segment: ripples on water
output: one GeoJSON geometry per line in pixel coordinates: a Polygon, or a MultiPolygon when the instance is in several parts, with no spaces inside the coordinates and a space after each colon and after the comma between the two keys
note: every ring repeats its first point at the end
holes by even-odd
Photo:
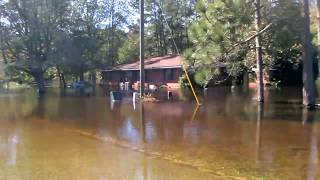
{"type": "MultiPolygon", "coordinates": [[[[27,123],[48,123],[63,129],[67,129],[77,134],[139,152],[144,153],[149,156],[184,165],[211,173],[228,177],[258,178],[313,179],[319,178],[319,146],[320,132],[318,111],[307,111],[301,107],[301,94],[299,88],[285,88],[281,90],[266,90],[266,102],[263,106],[253,101],[255,94],[252,90],[247,92],[237,89],[232,91],[228,88],[220,87],[209,90],[208,95],[202,98],[203,106],[197,108],[195,103],[191,100],[181,101],[176,100],[157,103],[146,103],[141,107],[138,103],[134,107],[130,99],[110,105],[109,97],[104,96],[105,92],[100,92],[94,97],[68,96],[61,96],[54,91],[41,100],[32,95],[13,94],[9,95],[0,95],[0,121],[1,125],[0,140],[0,159],[6,159],[6,163],[13,165],[17,157],[4,158],[14,149],[21,136],[9,132],[19,132],[19,128],[27,123]],[[6,146],[9,150],[5,151],[6,146]]],[[[27,126],[30,131],[38,126],[27,126]]]]}

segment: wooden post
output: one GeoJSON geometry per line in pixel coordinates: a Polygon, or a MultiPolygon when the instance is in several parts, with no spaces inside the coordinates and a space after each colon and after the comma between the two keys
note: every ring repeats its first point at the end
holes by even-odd
{"type": "Polygon", "coordinates": [[[140,97],[143,97],[144,93],[144,92],[145,86],[144,88],[145,80],[144,62],[144,0],[140,0],[140,97]]]}
{"type": "MultiPolygon", "coordinates": [[[[263,73],[263,67],[262,56],[261,39],[261,35],[257,35],[256,38],[256,53],[257,69],[257,73],[256,71],[257,77],[257,83],[258,81],[257,88],[257,98],[258,102],[264,102],[264,92],[263,73]]],[[[255,10],[255,28],[257,33],[259,33],[260,32],[261,18],[260,10],[261,8],[260,4],[260,0],[254,0],[255,10]]]]}

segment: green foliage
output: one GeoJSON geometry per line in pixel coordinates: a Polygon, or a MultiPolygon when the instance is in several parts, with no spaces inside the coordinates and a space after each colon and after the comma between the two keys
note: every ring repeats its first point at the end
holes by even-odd
{"type": "MultiPolygon", "coordinates": [[[[255,33],[253,19],[254,9],[249,1],[243,0],[219,0],[213,1],[205,0],[201,0],[196,3],[197,20],[190,25],[189,32],[189,36],[193,44],[192,48],[184,51],[185,62],[194,73],[196,82],[203,86],[210,81],[220,81],[218,77],[225,72],[230,76],[237,79],[245,72],[253,69],[256,65],[256,56],[254,38],[249,41],[245,41],[255,33]],[[225,71],[216,71],[217,67],[225,67],[225,71]]],[[[289,0],[277,1],[271,1],[263,0],[261,12],[262,14],[262,28],[268,24],[272,23],[272,27],[262,34],[263,62],[265,68],[277,69],[283,75],[277,75],[275,81],[279,81],[284,84],[300,84],[302,79],[302,45],[301,41],[302,37],[303,18],[301,16],[301,3],[289,0]]],[[[313,61],[317,62],[315,53],[313,61]]]]}
{"type": "Polygon", "coordinates": [[[271,88],[279,90],[277,89],[280,89],[281,81],[276,79],[272,79],[270,83],[271,88]]]}
{"type": "Polygon", "coordinates": [[[179,79],[179,84],[182,89],[184,89],[190,86],[188,82],[187,77],[184,75],[182,75],[179,79]]]}
{"type": "Polygon", "coordinates": [[[120,48],[118,52],[118,58],[119,56],[118,64],[130,63],[131,62],[138,60],[139,56],[139,34],[135,33],[131,34],[129,34],[129,36],[120,48]]]}
{"type": "Polygon", "coordinates": [[[7,79],[6,78],[5,71],[5,67],[2,61],[1,62],[1,57],[0,60],[0,81],[7,79]]]}
{"type": "Polygon", "coordinates": [[[193,0],[146,0],[146,24],[147,22],[146,31],[146,52],[147,56],[162,56],[168,54],[174,54],[178,53],[175,46],[174,40],[180,53],[181,52],[190,46],[190,39],[188,36],[188,30],[190,22],[194,21],[195,15],[194,7],[196,2],[193,0]]]}
{"type": "Polygon", "coordinates": [[[39,92],[44,92],[44,76],[46,72],[53,64],[53,63],[49,57],[54,55],[55,41],[55,33],[59,31],[59,23],[58,19],[62,19],[64,9],[62,7],[70,2],[69,1],[59,0],[38,1],[26,0],[16,0],[12,1],[7,1],[0,6],[0,13],[3,19],[11,20],[9,22],[5,22],[0,26],[1,38],[1,54],[7,61],[8,70],[7,75],[10,75],[10,79],[20,81],[27,80],[31,77],[36,80],[39,86],[39,92]]]}
{"type": "MultiPolygon", "coordinates": [[[[273,23],[272,27],[269,31],[269,33],[265,34],[263,38],[264,54],[264,60],[265,66],[279,71],[275,77],[274,81],[286,85],[291,85],[302,84],[302,48],[303,20],[305,20],[301,16],[301,4],[290,0],[285,0],[281,1],[278,1],[271,4],[264,9],[264,21],[273,23]]],[[[314,54],[313,57],[316,63],[316,54],[314,54]]],[[[315,47],[310,47],[315,50],[315,47]]]]}
{"type": "Polygon", "coordinates": [[[6,70],[6,74],[7,78],[6,79],[12,82],[16,82],[20,84],[23,83],[31,83],[33,81],[33,77],[29,74],[25,72],[17,70],[17,69],[11,66],[9,66],[6,70]]]}
{"type": "MultiPolygon", "coordinates": [[[[54,76],[60,76],[65,75],[67,79],[78,79],[82,76],[98,69],[102,69],[137,60],[139,56],[137,17],[138,1],[114,0],[48,0],[44,1],[22,0],[0,1],[0,42],[1,58],[6,64],[7,70],[2,77],[17,81],[33,81],[40,77],[50,79],[54,76]]],[[[146,56],[159,56],[177,53],[174,40],[179,51],[184,53],[185,65],[189,67],[189,71],[194,74],[193,79],[201,86],[206,86],[212,81],[219,82],[229,76],[238,79],[245,71],[251,71],[256,65],[254,41],[245,41],[256,33],[253,26],[254,12],[252,1],[246,0],[146,0],[146,35],[146,56]]],[[[301,46],[302,22],[300,2],[289,0],[274,1],[262,0],[262,28],[272,22],[272,27],[262,34],[263,58],[265,68],[277,68],[283,75],[277,77],[275,81],[288,82],[292,79],[301,79],[302,55],[301,46]]],[[[316,20],[315,11],[313,11],[313,32],[316,32],[316,20]]],[[[316,53],[313,60],[317,64],[316,53]]]]}
{"type": "Polygon", "coordinates": [[[40,77],[51,78],[50,69],[58,69],[59,73],[55,73],[56,76],[65,75],[68,77],[82,77],[86,72],[90,72],[96,69],[106,68],[106,66],[114,66],[118,60],[118,53],[122,58],[125,56],[117,52],[125,41],[127,36],[124,30],[124,26],[128,24],[129,7],[127,6],[128,2],[123,0],[117,1],[83,0],[68,1],[62,0],[35,1],[31,0],[16,0],[14,1],[6,1],[0,4],[0,45],[1,55],[6,57],[9,63],[11,79],[18,79],[19,74],[14,72],[22,71],[35,79],[40,77]],[[3,19],[10,19],[10,22],[2,22],[3,19]]]}
{"type": "Polygon", "coordinates": [[[219,74],[220,73],[218,68],[213,68],[206,67],[202,68],[198,71],[197,72],[194,76],[194,78],[195,82],[196,82],[203,87],[206,87],[213,78],[218,76],[219,74]]]}
{"type": "Polygon", "coordinates": [[[211,80],[216,78],[221,75],[220,67],[227,67],[228,71],[231,76],[238,77],[245,68],[244,62],[249,47],[248,43],[239,44],[239,46],[235,46],[236,43],[241,42],[248,36],[251,26],[251,13],[250,5],[244,0],[233,1],[231,0],[221,0],[213,1],[201,0],[197,2],[196,9],[199,18],[190,26],[189,34],[193,44],[193,47],[185,52],[185,58],[189,66],[194,69],[196,82],[204,86],[206,86],[211,80]]]}
{"type": "Polygon", "coordinates": [[[264,35],[264,40],[265,54],[268,55],[263,58],[267,61],[267,65],[271,66],[278,63],[280,61],[289,61],[293,64],[301,63],[301,37],[302,23],[303,19],[300,15],[300,6],[298,3],[294,3],[290,0],[284,0],[278,2],[272,6],[266,8],[265,16],[265,21],[272,22],[273,24],[272,28],[268,31],[270,32],[264,35]]]}

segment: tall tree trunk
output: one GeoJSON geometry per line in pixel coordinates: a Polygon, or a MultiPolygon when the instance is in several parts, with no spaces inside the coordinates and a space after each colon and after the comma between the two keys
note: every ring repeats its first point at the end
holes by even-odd
{"type": "Polygon", "coordinates": [[[82,70],[79,74],[79,81],[84,81],[84,72],[82,70]]]}
{"type": "Polygon", "coordinates": [[[97,71],[93,70],[91,72],[91,77],[92,85],[94,85],[95,87],[97,79],[96,78],[96,72],[97,71]]]}
{"type": "Polygon", "coordinates": [[[303,59],[303,104],[306,106],[315,106],[316,102],[316,91],[314,75],[313,63],[312,54],[312,48],[311,39],[310,26],[309,1],[307,0],[302,0],[302,17],[304,18],[303,23],[302,41],[303,49],[302,55],[303,59]]]}
{"type": "Polygon", "coordinates": [[[59,78],[59,84],[60,88],[66,89],[66,83],[64,75],[64,73],[60,70],[61,69],[57,67],[58,74],[59,78]]]}
{"type": "Polygon", "coordinates": [[[155,23],[156,27],[156,36],[157,54],[158,56],[162,56],[163,52],[162,54],[163,49],[162,51],[162,45],[160,31],[161,33],[160,26],[161,28],[161,23],[160,19],[161,18],[161,14],[158,13],[159,10],[157,9],[157,5],[155,2],[153,7],[154,9],[154,18],[156,21],[156,25],[155,23]],[[160,14],[160,17],[159,16],[160,14]]]}
{"type": "Polygon", "coordinates": [[[37,84],[39,96],[41,96],[45,94],[46,92],[45,83],[44,74],[41,72],[37,72],[39,73],[36,73],[34,77],[37,84]]]}
{"type": "MultiPolygon", "coordinates": [[[[7,57],[5,51],[4,47],[4,43],[1,37],[2,35],[2,33],[0,33],[0,44],[2,57],[5,65],[9,64],[8,63],[7,57]]],[[[5,87],[8,91],[9,87],[9,83],[8,74],[9,73],[5,72],[5,83],[6,87],[5,87]]]]}
{"type": "MultiPolygon", "coordinates": [[[[161,14],[159,14],[160,20],[160,25],[159,29],[161,45],[162,53],[161,52],[162,57],[163,55],[167,55],[167,45],[166,41],[165,28],[164,23],[165,25],[165,18],[163,14],[162,15],[162,11],[158,12],[161,14]]],[[[161,4],[158,4],[159,8],[161,8],[161,4]]]]}
{"type": "Polygon", "coordinates": [[[186,38],[186,48],[190,48],[190,42],[189,33],[188,26],[187,24],[185,28],[185,32],[186,36],[185,34],[186,38]]]}
{"type": "MultiPolygon", "coordinates": [[[[0,31],[0,45],[1,53],[4,63],[7,64],[8,62],[7,57],[5,52],[5,48],[4,45],[5,47],[4,43],[5,45],[3,38],[4,34],[0,31]]],[[[0,27],[1,29],[1,25],[0,27]]]]}
{"type": "Polygon", "coordinates": [[[317,43],[318,49],[320,52],[320,0],[317,0],[317,36],[318,42],[317,43]]]}
{"type": "MultiPolygon", "coordinates": [[[[257,77],[257,98],[258,102],[264,102],[264,93],[263,74],[263,65],[262,56],[261,39],[261,35],[257,35],[259,36],[256,36],[256,53],[257,69],[257,73],[256,71],[257,77]]],[[[254,1],[255,9],[255,28],[257,33],[259,33],[260,29],[261,22],[261,18],[260,9],[261,9],[260,0],[256,0],[254,1]]]]}
{"type": "Polygon", "coordinates": [[[115,34],[114,19],[115,10],[114,8],[115,4],[114,6],[114,0],[112,0],[111,9],[111,47],[110,51],[111,57],[112,68],[115,64],[115,56],[114,47],[115,49],[114,44],[114,38],[115,34]]]}
{"type": "Polygon", "coordinates": [[[61,78],[63,86],[64,89],[68,88],[67,87],[64,73],[61,73],[61,78]]]}
{"type": "Polygon", "coordinates": [[[94,97],[96,90],[96,80],[97,82],[96,75],[96,71],[94,70],[92,70],[91,73],[92,89],[92,94],[94,97]]]}

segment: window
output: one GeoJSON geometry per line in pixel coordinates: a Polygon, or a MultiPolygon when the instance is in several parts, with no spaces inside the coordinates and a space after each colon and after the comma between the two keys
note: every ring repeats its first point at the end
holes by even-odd
{"type": "Polygon", "coordinates": [[[133,71],[133,77],[132,78],[133,82],[138,81],[139,81],[139,71],[133,71]]]}
{"type": "Polygon", "coordinates": [[[165,69],[164,74],[165,72],[165,81],[170,81],[174,80],[174,69],[165,69]]]}
{"type": "Polygon", "coordinates": [[[151,71],[153,70],[145,70],[145,81],[147,82],[151,82],[151,80],[152,80],[150,76],[151,76],[151,71]]]}
{"type": "Polygon", "coordinates": [[[125,81],[127,82],[132,80],[133,76],[133,72],[131,71],[127,71],[126,74],[125,81]]]}

